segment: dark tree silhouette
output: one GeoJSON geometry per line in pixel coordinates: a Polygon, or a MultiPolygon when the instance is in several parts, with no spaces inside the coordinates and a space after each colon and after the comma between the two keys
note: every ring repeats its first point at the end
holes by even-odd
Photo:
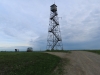
{"type": "Polygon", "coordinates": [[[27,52],[33,52],[33,48],[32,47],[28,47],[27,50],[27,52]]]}

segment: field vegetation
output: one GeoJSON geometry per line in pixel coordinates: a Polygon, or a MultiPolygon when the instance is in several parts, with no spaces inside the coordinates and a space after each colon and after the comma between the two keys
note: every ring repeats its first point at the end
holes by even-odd
{"type": "Polygon", "coordinates": [[[0,52],[0,75],[54,75],[52,74],[54,70],[61,60],[62,59],[56,56],[45,53],[37,52],[0,52]]]}
{"type": "Polygon", "coordinates": [[[62,52],[71,53],[71,51],[69,50],[46,50],[46,52],[62,52]]]}
{"type": "Polygon", "coordinates": [[[100,50],[89,50],[87,51],[95,53],[100,54],[100,50]]]}

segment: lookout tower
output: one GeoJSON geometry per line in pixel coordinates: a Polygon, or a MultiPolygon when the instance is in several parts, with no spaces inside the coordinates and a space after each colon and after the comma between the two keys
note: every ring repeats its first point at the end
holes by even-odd
{"type": "Polygon", "coordinates": [[[59,20],[57,10],[57,5],[54,4],[50,6],[50,18],[48,32],[47,45],[47,50],[63,50],[62,40],[61,35],[59,24],[59,20]]]}

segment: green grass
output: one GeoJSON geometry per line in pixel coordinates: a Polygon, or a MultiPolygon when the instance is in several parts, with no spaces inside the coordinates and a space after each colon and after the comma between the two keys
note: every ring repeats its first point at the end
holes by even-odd
{"type": "Polygon", "coordinates": [[[86,51],[95,53],[100,54],[100,50],[88,50],[86,51]]]}
{"type": "Polygon", "coordinates": [[[0,52],[0,75],[51,75],[54,70],[59,63],[61,59],[59,57],[45,53],[35,52],[28,52],[30,53],[26,52],[17,52],[19,53],[11,52],[0,52]]]}
{"type": "Polygon", "coordinates": [[[70,60],[66,58],[62,58],[56,69],[56,72],[55,70],[54,75],[64,75],[64,72],[65,68],[64,70],[65,65],[68,65],[70,60]]]}
{"type": "Polygon", "coordinates": [[[69,50],[46,50],[46,52],[64,52],[71,53],[71,51],[69,50]]]}

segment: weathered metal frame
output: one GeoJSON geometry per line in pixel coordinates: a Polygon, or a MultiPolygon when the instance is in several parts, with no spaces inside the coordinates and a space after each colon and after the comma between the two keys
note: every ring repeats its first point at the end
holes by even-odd
{"type": "MultiPolygon", "coordinates": [[[[55,11],[50,10],[50,18],[48,32],[47,45],[47,50],[63,50],[63,47],[61,35],[59,23],[59,20],[57,10],[55,11]]],[[[56,7],[57,7],[57,6],[56,5],[56,7]]]]}

